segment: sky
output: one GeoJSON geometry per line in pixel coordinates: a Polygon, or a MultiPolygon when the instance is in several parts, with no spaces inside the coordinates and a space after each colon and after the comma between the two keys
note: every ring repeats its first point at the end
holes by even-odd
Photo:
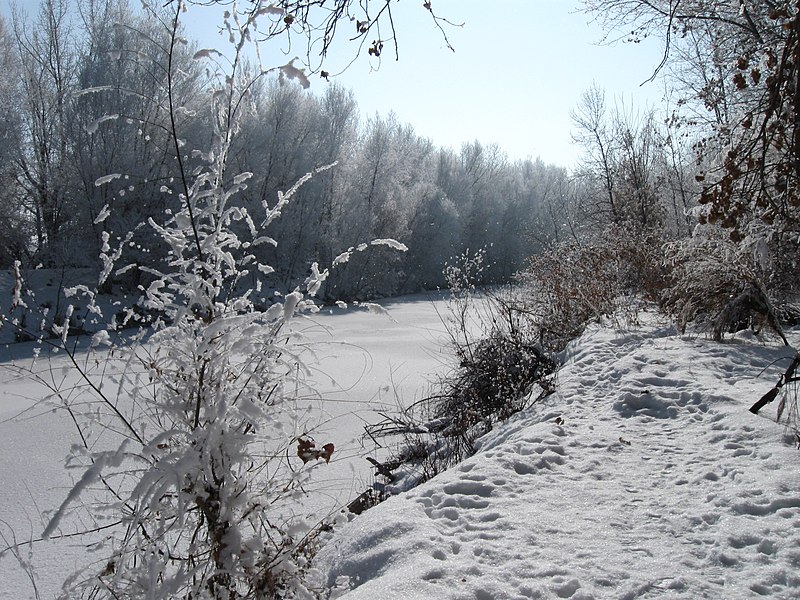
{"type": "MultiPolygon", "coordinates": [[[[395,60],[393,48],[385,49],[380,63],[363,56],[335,78],[354,92],[363,116],[394,111],[401,122],[412,124],[419,135],[431,138],[437,145],[458,148],[464,143],[478,140],[485,144],[497,143],[512,159],[541,158],[544,162],[573,167],[581,153],[570,138],[573,128],[569,114],[584,91],[594,84],[606,91],[608,103],[623,103],[627,107],[659,106],[664,90],[659,82],[640,85],[649,78],[662,58],[663,48],[655,38],[638,44],[601,45],[604,33],[589,15],[580,11],[581,0],[432,0],[434,12],[459,26],[444,26],[454,52],[450,50],[419,0],[401,0],[393,4],[394,20],[398,34],[399,60],[395,60]]],[[[186,24],[202,38],[214,40],[213,19],[195,17],[190,9],[186,24]]],[[[342,36],[332,52],[330,73],[351,60],[354,51],[342,36]]],[[[312,89],[321,89],[325,82],[312,77],[312,89]]]]}
{"type": "MultiPolygon", "coordinates": [[[[478,140],[485,145],[496,143],[513,159],[540,158],[546,162],[571,167],[580,157],[580,149],[570,139],[573,128],[569,114],[584,91],[594,84],[605,91],[610,104],[621,103],[628,107],[659,106],[663,88],[658,82],[643,85],[661,59],[663,48],[655,38],[639,44],[601,44],[604,33],[588,14],[580,12],[581,0],[432,0],[434,11],[456,25],[444,27],[455,52],[450,51],[420,0],[399,0],[392,5],[399,43],[399,60],[395,60],[393,49],[389,48],[379,64],[365,55],[335,77],[342,85],[353,90],[364,118],[379,113],[385,115],[393,111],[401,122],[411,124],[419,135],[427,137],[440,146],[460,148],[463,143],[478,140]]],[[[220,11],[193,6],[184,16],[190,37],[197,39],[200,46],[218,47],[222,42],[216,31],[221,20],[220,11]]],[[[342,35],[331,56],[332,74],[351,60],[355,50],[342,35]]],[[[274,56],[262,56],[264,63],[283,64],[293,56],[276,52],[274,56]]],[[[32,13],[37,0],[23,0],[18,3],[32,13]]],[[[325,80],[313,78],[312,89],[322,91],[325,80]]],[[[0,10],[7,15],[10,0],[0,0],[0,10]]]]}

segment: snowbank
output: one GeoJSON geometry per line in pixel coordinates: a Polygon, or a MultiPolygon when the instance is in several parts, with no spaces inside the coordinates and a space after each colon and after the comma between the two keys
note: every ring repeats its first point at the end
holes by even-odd
{"type": "MultiPolygon", "coordinates": [[[[381,598],[474,598],[478,599],[531,598],[748,598],[758,596],[797,598],[800,592],[800,456],[783,427],[762,416],[774,415],[774,406],[755,417],[746,409],[776,382],[789,361],[773,361],[794,355],[795,349],[762,343],[745,334],[726,344],[677,335],[675,330],[654,324],[628,331],[594,328],[569,348],[557,393],[483,438],[478,455],[404,495],[394,497],[343,526],[317,557],[328,584],[337,586],[332,596],[353,600],[381,598]]],[[[797,345],[798,331],[789,338],[797,345]]]]}

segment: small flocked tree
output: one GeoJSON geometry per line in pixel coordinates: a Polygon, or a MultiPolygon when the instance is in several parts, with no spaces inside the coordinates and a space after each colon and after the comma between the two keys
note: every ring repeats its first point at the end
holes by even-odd
{"type": "MultiPolygon", "coordinates": [[[[89,494],[101,512],[115,511],[119,526],[107,534],[103,544],[111,551],[101,568],[75,580],[75,589],[93,597],[126,598],[219,598],[266,597],[303,592],[304,529],[295,532],[290,506],[305,471],[292,472],[281,458],[299,441],[303,426],[291,412],[292,387],[285,387],[302,363],[283,329],[296,312],[309,307],[307,296],[313,296],[326,276],[314,267],[306,285],[263,313],[254,310],[253,297],[259,290],[242,288],[239,283],[252,269],[268,275],[271,267],[255,260],[252,248],[275,242],[261,233],[283,210],[302,181],[256,218],[236,202],[236,194],[244,189],[251,173],[227,174],[228,154],[242,111],[247,108],[247,77],[240,69],[241,44],[235,51],[232,70],[209,92],[214,113],[212,147],[188,156],[177,128],[171,129],[181,176],[171,191],[181,202],[165,223],[148,222],[169,248],[167,269],[150,272],[151,284],[144,290],[144,307],[157,318],[150,337],[137,336],[121,350],[124,361],[116,375],[109,375],[108,364],[98,371],[84,365],[79,368],[87,393],[61,396],[64,406],[74,417],[84,443],[70,460],[86,467],[83,475],[50,521],[44,536],[53,535],[80,495],[89,494]],[[97,450],[97,428],[109,439],[97,450]],[[238,235],[238,224],[245,224],[245,236],[238,235]]],[[[121,248],[113,250],[106,232],[101,283],[116,270],[121,248]]],[[[253,16],[228,23],[236,40],[243,41],[254,21],[253,16]]],[[[171,52],[180,43],[178,23],[184,6],[175,4],[173,21],[163,23],[171,29],[171,52]]],[[[173,115],[182,108],[172,103],[175,72],[170,69],[165,91],[173,115]]],[[[331,446],[317,454],[306,440],[304,458],[331,457],[331,446]]],[[[112,339],[108,331],[95,334],[92,346],[101,347],[112,339]]],[[[116,173],[98,179],[99,186],[114,182],[116,173]]],[[[74,289],[72,294],[88,294],[93,301],[88,289],[74,289]]],[[[66,346],[66,322],[61,331],[66,346]]]]}
{"type": "MultiPolygon", "coordinates": [[[[267,232],[314,173],[309,173],[276,199],[264,201],[258,215],[239,200],[253,173],[230,171],[230,154],[244,114],[251,109],[249,92],[265,71],[248,71],[243,60],[247,41],[258,35],[274,37],[291,29],[317,36],[311,19],[318,2],[249,3],[246,10],[227,12],[224,24],[234,48],[226,55],[204,48],[194,58],[208,63],[213,82],[207,94],[212,113],[211,142],[206,149],[189,149],[176,118],[187,110],[175,91],[185,75],[173,62],[181,45],[180,22],[189,5],[177,0],[168,4],[167,12],[144,6],[168,34],[166,79],[158,93],[167,101],[170,140],[178,175],[161,187],[161,194],[178,200],[163,219],[149,218],[147,224],[168,248],[164,268],[146,267],[148,283],[141,286],[141,308],[130,307],[119,315],[122,325],[139,316],[143,308],[152,323],[132,336],[118,339],[114,319],[102,314],[95,291],[81,285],[67,290],[67,297],[82,296],[94,327],[108,324],[93,335],[88,356],[67,340],[75,310],[71,304],[50,330],[55,338],[39,340],[45,347],[66,353],[81,382],[72,388],[53,387],[53,399],[72,417],[80,436],[69,463],[83,472],[45,529],[44,538],[57,535],[66,524],[95,522],[92,532],[101,538],[94,547],[106,557],[68,581],[67,594],[96,598],[261,598],[313,596],[305,581],[313,548],[313,530],[296,517],[296,502],[310,468],[332,457],[333,444],[317,445],[305,434],[304,414],[293,410],[305,370],[301,346],[295,343],[290,323],[297,313],[316,309],[313,300],[329,274],[314,262],[304,283],[263,311],[254,302],[262,292],[260,281],[274,270],[255,254],[260,246],[279,245],[267,232]]],[[[120,241],[103,231],[99,289],[109,278],[139,267],[124,262],[131,233],[120,241]]],[[[322,19],[330,27],[351,14],[351,2],[338,2],[322,19]]],[[[274,68],[284,77],[308,86],[307,73],[291,63],[274,68]]],[[[99,187],[115,183],[123,174],[110,172],[93,182],[99,187]]],[[[18,268],[14,305],[25,303],[18,268]]],[[[366,244],[337,256],[332,264],[342,264],[366,244]]],[[[392,239],[378,239],[370,244],[406,249],[392,239]]],[[[358,30],[365,35],[375,24],[368,16],[358,30]]],[[[110,217],[108,205],[96,216],[97,225],[110,217]]],[[[327,49],[334,30],[323,29],[323,47],[327,49]]],[[[3,316],[3,324],[22,328],[22,324],[3,316]]],[[[112,120],[99,117],[95,131],[112,120]]],[[[390,10],[388,1],[376,18],[390,10]]]]}

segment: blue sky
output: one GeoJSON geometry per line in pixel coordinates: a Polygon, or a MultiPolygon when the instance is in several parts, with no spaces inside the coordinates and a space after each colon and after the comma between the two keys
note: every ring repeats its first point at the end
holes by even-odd
{"type": "MultiPolygon", "coordinates": [[[[661,83],[640,84],[650,77],[664,50],[656,39],[639,44],[600,45],[604,32],[579,10],[580,0],[432,0],[436,13],[464,26],[445,28],[455,51],[450,52],[422,5],[422,0],[400,0],[393,7],[399,42],[399,61],[395,61],[393,49],[386,51],[378,70],[376,62],[363,57],[336,78],[355,93],[363,115],[394,111],[401,121],[413,125],[418,134],[431,138],[438,145],[455,147],[477,139],[486,144],[497,143],[513,158],[540,157],[547,162],[573,167],[580,152],[571,141],[572,124],[569,115],[584,90],[595,84],[606,91],[609,103],[622,102],[628,107],[660,104],[663,93],[661,83]]],[[[191,31],[210,32],[214,19],[201,18],[199,8],[186,15],[191,31]]],[[[353,49],[341,43],[332,56],[331,73],[352,58],[353,49]]],[[[311,85],[319,90],[326,82],[314,77],[311,85]]]]}
{"type": "MultiPolygon", "coordinates": [[[[438,145],[459,148],[462,143],[478,140],[486,144],[497,143],[513,160],[530,157],[565,166],[574,165],[581,150],[572,144],[570,110],[577,105],[582,92],[594,84],[605,90],[610,103],[623,102],[628,107],[658,105],[663,94],[660,83],[639,84],[649,78],[661,57],[662,48],[656,39],[639,44],[600,45],[604,32],[590,21],[590,16],[580,12],[580,0],[432,0],[436,13],[464,26],[445,29],[456,52],[450,52],[422,5],[422,0],[400,0],[392,5],[399,38],[399,61],[395,61],[393,51],[386,52],[378,70],[375,61],[362,57],[336,78],[346,87],[353,89],[363,116],[394,111],[401,121],[413,125],[418,134],[432,139],[438,145]]],[[[214,26],[220,22],[219,12],[192,6],[185,17],[191,37],[203,38],[199,45],[212,47],[221,45],[214,26]]],[[[329,71],[334,72],[353,57],[353,48],[346,43],[336,45],[329,71]]],[[[268,67],[284,63],[293,55],[262,56],[268,67]]],[[[18,4],[35,13],[36,0],[21,0],[18,4]]],[[[312,84],[318,90],[327,83],[315,77],[312,84]]],[[[10,0],[0,0],[0,7],[5,14],[10,0]]]]}
{"type": "MultiPolygon", "coordinates": [[[[512,158],[539,157],[546,162],[572,167],[579,151],[572,143],[569,111],[577,104],[581,94],[594,83],[606,91],[609,101],[624,101],[627,106],[659,103],[663,94],[659,84],[639,85],[650,77],[663,52],[657,42],[646,45],[620,44],[612,47],[597,45],[603,34],[599,27],[588,25],[589,16],[575,12],[579,3],[571,0],[506,0],[490,2],[475,0],[435,0],[436,11],[465,26],[447,31],[456,53],[446,50],[437,31],[426,24],[424,11],[419,11],[418,24],[400,32],[400,61],[385,60],[376,74],[360,64],[353,65],[341,79],[354,90],[365,113],[393,109],[403,121],[413,124],[418,132],[443,145],[457,147],[476,138],[486,143],[497,142],[512,158]]],[[[407,7],[417,8],[413,1],[407,7]]]]}
{"type": "MultiPolygon", "coordinates": [[[[364,56],[336,78],[345,86],[354,90],[363,116],[394,111],[402,122],[412,124],[419,135],[431,138],[437,145],[458,148],[465,142],[497,143],[512,159],[535,158],[563,166],[573,167],[581,151],[571,140],[572,123],[568,113],[593,83],[606,91],[608,103],[624,103],[626,107],[658,106],[664,93],[660,83],[639,84],[650,78],[664,51],[657,39],[638,44],[599,45],[604,33],[580,8],[580,0],[432,0],[437,14],[463,26],[445,28],[455,52],[449,50],[419,0],[401,0],[392,6],[399,40],[399,61],[395,60],[393,49],[386,50],[380,65],[364,56]]],[[[205,12],[194,8],[186,17],[191,31],[214,41],[212,19],[200,17],[205,12]]],[[[346,43],[335,46],[330,71],[337,72],[337,64],[347,64],[355,51],[346,43]]],[[[326,82],[314,77],[311,86],[320,89],[326,82]]],[[[275,56],[278,64],[291,56],[275,56]]]]}
{"type": "MultiPolygon", "coordinates": [[[[659,106],[663,95],[661,83],[644,84],[661,59],[663,48],[656,39],[639,44],[602,45],[603,31],[591,21],[591,16],[580,12],[580,0],[432,0],[435,13],[463,26],[445,28],[455,52],[449,50],[422,5],[422,0],[401,0],[392,6],[399,40],[399,61],[395,61],[393,49],[386,53],[380,65],[364,56],[336,78],[345,86],[354,90],[363,116],[394,111],[401,121],[413,125],[418,134],[432,139],[438,145],[459,148],[462,143],[478,140],[486,144],[497,143],[513,159],[540,158],[546,162],[570,167],[575,165],[581,151],[571,142],[572,123],[568,113],[578,102],[583,91],[595,84],[606,91],[608,103],[623,103],[627,107],[659,106]]],[[[190,30],[213,42],[213,19],[202,18],[203,11],[194,8],[186,17],[190,30]]],[[[338,44],[333,52],[331,73],[337,71],[336,64],[348,64],[354,52],[348,44],[338,44]]],[[[311,86],[320,89],[326,82],[314,77],[311,86]]],[[[285,61],[291,56],[275,56],[277,62],[285,61]]]]}

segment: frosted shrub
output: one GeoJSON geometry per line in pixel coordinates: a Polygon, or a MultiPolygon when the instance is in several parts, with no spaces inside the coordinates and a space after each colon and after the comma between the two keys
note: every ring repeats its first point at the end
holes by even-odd
{"type": "MultiPolygon", "coordinates": [[[[307,433],[309,415],[296,404],[304,389],[305,351],[289,324],[300,313],[317,310],[313,300],[329,273],[312,263],[306,282],[266,308],[253,304],[262,293],[260,281],[274,270],[256,257],[259,246],[279,244],[264,233],[313,173],[307,174],[271,205],[266,199],[258,216],[236,201],[253,174],[228,172],[228,156],[254,79],[239,70],[239,54],[253,19],[265,12],[253,10],[245,24],[235,15],[226,21],[231,37],[240,37],[232,73],[221,74],[210,94],[213,114],[213,140],[207,151],[188,151],[174,126],[171,132],[180,176],[162,191],[180,199],[165,222],[147,221],[168,250],[163,269],[148,268],[139,303],[156,321],[134,334],[117,335],[117,315],[103,317],[96,291],[83,285],[67,290],[68,298],[85,303],[97,322],[109,325],[93,334],[87,353],[68,340],[72,303],[53,327],[56,339],[39,338],[41,345],[67,355],[79,382],[51,385],[52,401],[71,416],[80,437],[67,463],[78,472],[75,486],[51,517],[42,537],[49,538],[87,523],[87,542],[99,560],[65,584],[66,596],[122,599],[220,599],[315,597],[306,584],[317,531],[298,517],[298,504],[311,470],[329,461],[336,447],[328,440],[319,450],[307,433]]],[[[136,267],[123,265],[126,238],[112,248],[111,235],[104,232],[101,260],[103,268],[96,290],[136,267]]],[[[170,47],[180,42],[178,25],[183,3],[177,2],[170,47]]],[[[171,96],[173,72],[166,85],[170,114],[180,111],[171,96]]],[[[130,307],[119,315],[122,324],[137,318],[137,311],[130,307]]],[[[395,240],[381,239],[371,243],[404,250],[395,240]]],[[[120,177],[112,173],[95,181],[97,186],[107,185],[120,177]]],[[[303,79],[302,70],[281,68],[281,74],[303,79]]],[[[211,52],[202,50],[195,58],[205,60],[211,52]]],[[[97,224],[111,213],[104,208],[97,224]]],[[[347,262],[348,252],[334,262],[347,262]]]]}
{"type": "MultiPolygon", "coordinates": [[[[227,184],[223,176],[228,147],[224,132],[217,129],[214,148],[187,186],[182,208],[165,224],[150,223],[169,247],[169,263],[163,272],[151,271],[153,280],[143,292],[143,306],[165,317],[155,323],[149,336],[143,331],[122,345],[112,345],[112,357],[105,363],[99,349],[112,342],[111,331],[100,331],[92,339],[98,369],[89,361],[80,365],[81,389],[58,394],[65,408],[73,415],[84,443],[75,449],[69,462],[85,471],[47,526],[44,538],[57,533],[62,522],[84,496],[94,519],[116,519],[117,525],[105,532],[101,543],[109,557],[95,572],[75,577],[74,590],[92,597],[123,598],[252,598],[310,596],[303,583],[309,560],[311,528],[293,515],[309,471],[323,460],[301,460],[296,450],[306,429],[302,414],[295,411],[294,401],[304,373],[302,353],[287,325],[299,312],[316,309],[311,299],[328,275],[314,264],[306,283],[263,312],[255,308],[251,297],[260,291],[239,286],[251,270],[269,274],[270,266],[258,262],[251,253],[260,243],[277,243],[258,233],[277,217],[307,176],[266,210],[258,225],[245,209],[233,203],[236,194],[245,188],[249,173],[237,175],[227,184]],[[247,238],[236,234],[237,224],[246,223],[247,238]]],[[[114,270],[113,250],[106,245],[104,278],[114,270]]],[[[74,293],[92,296],[85,288],[74,293]]]]}
{"type": "Polygon", "coordinates": [[[486,269],[486,249],[479,249],[472,254],[468,248],[463,254],[454,257],[446,263],[443,272],[449,293],[446,313],[442,315],[442,320],[448,335],[451,347],[460,361],[463,357],[463,351],[469,351],[473,337],[471,331],[476,328],[481,329],[487,316],[483,309],[487,306],[479,301],[482,295],[476,284],[486,269]]]}
{"type": "MultiPolygon", "coordinates": [[[[121,432],[118,447],[100,452],[81,449],[80,456],[87,468],[80,487],[100,481],[119,502],[121,529],[105,540],[112,552],[100,575],[84,580],[79,588],[113,598],[169,597],[214,598],[266,597],[302,592],[302,574],[305,569],[304,543],[308,530],[294,521],[292,506],[309,470],[317,463],[286,462],[304,429],[293,403],[298,374],[303,370],[302,359],[286,326],[297,312],[314,308],[309,300],[326,276],[315,268],[304,289],[297,289],[264,313],[256,311],[250,298],[256,289],[230,294],[251,267],[268,273],[268,266],[256,263],[249,252],[259,240],[242,241],[232,230],[233,223],[252,220],[245,210],[229,205],[233,195],[245,185],[246,177],[239,177],[227,188],[217,176],[221,162],[212,163],[194,179],[185,207],[166,225],[152,224],[170,246],[170,272],[160,273],[145,291],[145,306],[165,315],[170,324],[158,323],[151,338],[138,337],[123,353],[128,366],[119,378],[116,398],[106,397],[97,384],[98,423],[121,432]]],[[[45,532],[52,533],[69,505],[66,501],[45,532]]],[[[265,225],[291,197],[295,187],[266,216],[265,225]]],[[[216,156],[223,157],[226,149],[219,146],[216,156]]]]}
{"type": "Polygon", "coordinates": [[[685,331],[688,323],[695,322],[699,328],[710,332],[716,340],[721,340],[725,334],[749,327],[767,327],[777,334],[786,342],[766,290],[763,271],[759,266],[758,247],[748,249],[740,244],[735,244],[720,230],[707,227],[690,239],[670,244],[666,247],[665,268],[670,274],[669,281],[662,296],[662,308],[676,320],[681,331],[685,331]]]}
{"type": "Polygon", "coordinates": [[[439,393],[429,398],[427,408],[433,420],[444,425],[438,433],[441,439],[446,441],[452,456],[450,460],[456,462],[474,453],[474,441],[497,424],[506,420],[535,401],[541,394],[550,392],[551,382],[546,378],[555,371],[556,364],[537,344],[518,333],[499,326],[486,332],[474,342],[467,356],[462,359],[458,367],[439,381],[439,393]],[[537,384],[541,393],[531,398],[531,393],[537,384]]]}
{"type": "Polygon", "coordinates": [[[664,284],[661,242],[658,236],[616,225],[581,243],[562,244],[530,258],[527,268],[520,274],[519,281],[529,290],[520,310],[528,314],[535,324],[541,344],[550,350],[559,351],[571,340],[581,335],[587,324],[608,317],[636,320],[636,297],[642,297],[656,300],[664,284]]]}
{"type": "Polygon", "coordinates": [[[422,482],[475,453],[476,439],[491,430],[494,426],[552,392],[556,361],[536,342],[529,318],[520,308],[523,304],[512,289],[480,292],[474,284],[484,268],[484,251],[467,252],[451,261],[443,272],[451,288],[447,311],[441,315],[456,363],[452,369],[438,380],[433,394],[368,429],[372,437],[400,435],[399,450],[385,465],[379,465],[379,473],[394,482],[393,470],[398,468],[403,475],[397,478],[400,482],[389,489],[399,489],[422,482]]]}

